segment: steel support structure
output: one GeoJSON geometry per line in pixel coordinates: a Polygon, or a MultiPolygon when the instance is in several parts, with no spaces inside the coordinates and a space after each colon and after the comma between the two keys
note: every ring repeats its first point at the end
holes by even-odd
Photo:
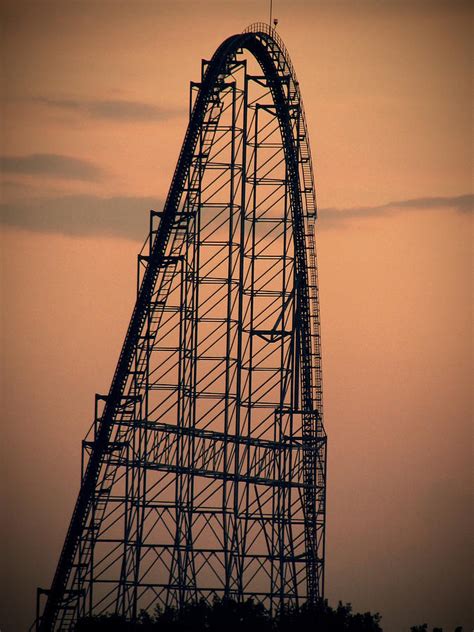
{"type": "Polygon", "coordinates": [[[79,617],[113,611],[133,619],[141,609],[170,605],[177,606],[218,595],[241,601],[251,596],[274,611],[286,604],[313,603],[323,596],[326,468],[326,437],[323,426],[318,290],[314,237],[316,207],[310,149],[299,86],[286,49],[274,30],[265,24],[257,24],[223,42],[209,62],[203,61],[201,82],[191,84],[189,124],[164,209],[151,211],[149,235],[138,257],[137,300],[108,395],[96,395],[95,418],[83,448],[81,487],[54,578],[42,612],[37,621],[38,630],[71,630],[79,617]]]}

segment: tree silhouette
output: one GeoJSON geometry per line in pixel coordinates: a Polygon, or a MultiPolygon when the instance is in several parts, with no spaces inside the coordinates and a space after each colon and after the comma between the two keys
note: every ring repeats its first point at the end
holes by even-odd
{"type": "Polygon", "coordinates": [[[229,599],[215,598],[211,605],[202,600],[198,602],[186,605],[180,609],[170,607],[163,609],[157,608],[153,616],[146,612],[141,612],[137,620],[132,622],[116,615],[103,615],[81,619],[76,625],[75,632],[157,632],[292,632],[296,631],[301,632],[382,632],[379,613],[353,613],[351,605],[340,602],[334,610],[327,601],[323,601],[314,606],[291,607],[285,608],[277,615],[272,617],[263,606],[250,599],[242,603],[229,599]]]}
{"type": "MultiPolygon", "coordinates": [[[[300,607],[286,607],[280,612],[273,616],[260,604],[251,599],[241,603],[231,599],[216,597],[211,605],[203,600],[186,605],[180,609],[172,607],[163,608],[157,607],[153,615],[145,611],[141,611],[136,621],[132,621],[114,614],[103,615],[83,618],[76,625],[74,632],[242,632],[383,632],[380,625],[381,617],[379,613],[353,613],[351,604],[339,602],[336,608],[331,607],[326,599],[313,606],[305,604],[300,607]]],[[[424,623],[410,627],[410,632],[428,632],[428,624],[424,623]]],[[[431,632],[443,632],[442,628],[434,627],[431,632]]],[[[463,628],[458,625],[453,632],[463,632],[463,628]]]]}

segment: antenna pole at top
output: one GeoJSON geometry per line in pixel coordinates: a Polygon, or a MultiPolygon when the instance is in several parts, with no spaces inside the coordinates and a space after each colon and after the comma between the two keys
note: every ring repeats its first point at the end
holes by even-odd
{"type": "Polygon", "coordinates": [[[269,24],[271,28],[272,22],[272,10],[273,0],[270,0],[270,13],[269,24]]]}

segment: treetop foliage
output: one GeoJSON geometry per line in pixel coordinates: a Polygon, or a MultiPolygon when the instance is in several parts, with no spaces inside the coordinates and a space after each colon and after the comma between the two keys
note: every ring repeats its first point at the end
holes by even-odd
{"type": "MultiPolygon", "coordinates": [[[[187,605],[180,609],[171,607],[163,608],[157,607],[153,615],[143,610],[135,622],[115,614],[102,615],[83,618],[76,624],[75,632],[243,632],[383,632],[380,625],[381,617],[378,613],[353,613],[351,604],[339,602],[337,608],[332,608],[325,599],[315,606],[288,607],[273,616],[260,604],[251,599],[241,603],[228,598],[221,599],[216,597],[211,605],[203,600],[187,605]]],[[[410,627],[410,632],[429,632],[428,625],[424,623],[410,627]]],[[[442,628],[434,627],[431,632],[443,632],[442,628]]],[[[463,632],[461,627],[457,627],[453,632],[463,632]]]]}
{"type": "Polygon", "coordinates": [[[380,625],[380,615],[368,612],[363,614],[353,613],[351,605],[340,602],[336,608],[329,606],[327,601],[321,602],[315,606],[287,607],[274,617],[262,606],[250,598],[242,604],[230,599],[215,598],[211,605],[202,600],[179,609],[170,607],[163,609],[157,608],[153,616],[144,611],[141,612],[137,621],[129,621],[117,615],[105,615],[84,618],[77,623],[75,632],[162,632],[340,632],[382,632],[380,625]]]}

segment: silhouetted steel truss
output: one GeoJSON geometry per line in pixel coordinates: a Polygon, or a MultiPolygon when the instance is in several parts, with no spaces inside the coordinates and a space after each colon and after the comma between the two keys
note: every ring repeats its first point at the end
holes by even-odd
{"type": "Polygon", "coordinates": [[[314,602],[324,594],[324,565],[326,438],[322,422],[321,364],[317,274],[313,233],[316,209],[310,148],[299,86],[286,49],[274,30],[265,24],[257,24],[223,42],[209,62],[202,61],[202,82],[191,84],[190,120],[164,210],[151,212],[149,236],[139,256],[137,299],[108,396],[96,395],[96,418],[83,448],[82,483],[54,578],[46,600],[38,625],[40,630],[70,630],[79,616],[115,611],[130,617],[157,604],[174,606],[217,595],[243,600],[251,596],[275,611],[283,604],[314,602]]]}

